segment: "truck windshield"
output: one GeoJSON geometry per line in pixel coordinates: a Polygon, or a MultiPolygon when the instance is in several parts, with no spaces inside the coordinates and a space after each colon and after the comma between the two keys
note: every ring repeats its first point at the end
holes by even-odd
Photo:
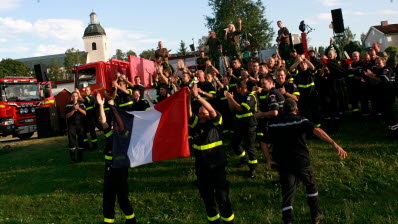
{"type": "Polygon", "coordinates": [[[39,94],[38,87],[37,83],[9,83],[5,84],[0,84],[1,98],[1,100],[8,102],[17,102],[32,101],[36,101],[40,100],[39,94]]]}
{"type": "Polygon", "coordinates": [[[81,88],[86,87],[92,85],[96,83],[96,69],[94,68],[88,68],[86,69],[82,69],[78,71],[79,84],[78,88],[81,88]]]}

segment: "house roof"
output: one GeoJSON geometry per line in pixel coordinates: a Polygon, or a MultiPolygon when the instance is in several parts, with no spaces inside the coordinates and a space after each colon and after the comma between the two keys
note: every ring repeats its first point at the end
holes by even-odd
{"type": "Polygon", "coordinates": [[[385,34],[398,34],[398,24],[389,24],[391,25],[380,26],[382,25],[374,26],[372,26],[376,29],[385,34]]]}

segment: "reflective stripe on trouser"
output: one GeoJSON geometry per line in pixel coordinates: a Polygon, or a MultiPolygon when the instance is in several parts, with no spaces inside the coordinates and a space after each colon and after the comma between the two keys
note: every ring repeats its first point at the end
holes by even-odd
{"type": "Polygon", "coordinates": [[[119,205],[124,214],[129,215],[134,213],[132,206],[128,197],[128,168],[110,168],[105,165],[104,185],[103,200],[103,213],[104,217],[111,218],[115,218],[115,211],[114,209],[117,196],[117,198],[119,205]]]}
{"type": "Polygon", "coordinates": [[[107,223],[113,223],[116,221],[114,219],[106,218],[104,218],[104,222],[107,223]]]}
{"type": "Polygon", "coordinates": [[[319,203],[318,191],[315,178],[311,166],[300,169],[293,172],[289,172],[285,170],[279,170],[280,179],[280,183],[282,188],[282,199],[283,197],[282,207],[283,211],[282,212],[284,221],[293,221],[293,210],[291,206],[293,206],[296,189],[297,184],[301,181],[304,185],[308,196],[307,200],[311,210],[311,214],[317,214],[319,210],[319,203]]]}
{"type": "Polygon", "coordinates": [[[129,215],[125,215],[125,218],[128,219],[133,219],[135,216],[134,212],[133,214],[129,215]]]}
{"type": "MultiPolygon", "coordinates": [[[[256,132],[256,128],[257,127],[254,126],[250,127],[236,127],[233,135],[231,144],[234,152],[238,157],[241,157],[241,161],[244,162],[248,160],[253,161],[257,160],[256,155],[255,146],[256,132]],[[245,146],[245,149],[242,148],[242,145],[245,146]]],[[[255,163],[251,163],[253,164],[249,164],[249,167],[254,168],[258,165],[255,163]]]]}

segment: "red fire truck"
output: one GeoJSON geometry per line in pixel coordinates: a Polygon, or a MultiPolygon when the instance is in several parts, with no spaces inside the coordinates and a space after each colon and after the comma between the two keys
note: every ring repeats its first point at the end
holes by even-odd
{"type": "Polygon", "coordinates": [[[53,96],[50,82],[37,82],[36,79],[28,77],[21,77],[11,76],[11,77],[0,78],[0,120],[1,124],[0,129],[0,135],[4,137],[10,135],[23,139],[30,138],[37,129],[36,122],[36,111],[41,108],[50,107],[54,104],[54,96],[53,96]]]}
{"type": "Polygon", "coordinates": [[[141,81],[146,87],[150,88],[148,81],[148,74],[147,69],[152,75],[154,72],[154,62],[146,59],[130,56],[128,61],[119,60],[115,59],[111,59],[107,62],[96,62],[78,66],[74,68],[75,74],[75,88],[78,88],[82,92],[82,96],[86,94],[82,91],[84,87],[90,86],[92,91],[101,93],[104,88],[108,90],[112,89],[112,81],[117,78],[117,72],[125,75],[130,81],[134,80],[135,76],[141,76],[141,81]]]}

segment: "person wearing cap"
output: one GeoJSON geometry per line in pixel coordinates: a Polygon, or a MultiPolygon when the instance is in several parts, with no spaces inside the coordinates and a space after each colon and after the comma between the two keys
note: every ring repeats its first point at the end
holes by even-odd
{"type": "Polygon", "coordinates": [[[197,185],[200,195],[204,202],[206,209],[207,217],[209,224],[219,224],[221,220],[225,223],[234,223],[234,215],[229,197],[229,183],[226,178],[226,173],[225,168],[227,164],[226,155],[223,146],[223,119],[221,114],[217,111],[199,94],[199,90],[196,83],[192,88],[191,95],[201,106],[197,115],[193,115],[190,103],[192,98],[188,96],[188,115],[189,119],[188,123],[190,136],[192,136],[192,147],[195,158],[195,173],[197,177],[197,185]]]}
{"type": "Polygon", "coordinates": [[[282,192],[282,219],[285,224],[293,222],[294,218],[293,205],[296,189],[301,180],[306,188],[307,197],[307,201],[310,208],[312,223],[317,224],[325,217],[319,206],[318,187],[314,175],[313,169],[310,162],[309,152],[306,143],[306,134],[313,134],[322,140],[332,145],[339,157],[344,158],[347,156],[347,152],[345,151],[336,143],[321,129],[304,117],[298,116],[298,110],[296,102],[288,97],[283,104],[283,114],[270,121],[268,134],[265,135],[261,143],[261,147],[267,161],[268,167],[271,170],[278,171],[279,175],[282,192]],[[272,157],[269,151],[270,145],[272,145],[272,157]]]}

